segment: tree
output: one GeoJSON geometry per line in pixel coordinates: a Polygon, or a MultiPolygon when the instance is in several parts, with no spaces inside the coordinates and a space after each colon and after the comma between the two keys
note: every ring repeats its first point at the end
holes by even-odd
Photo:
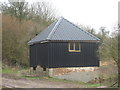
{"type": "Polygon", "coordinates": [[[31,4],[31,6],[29,10],[29,13],[28,17],[34,21],[39,22],[43,21],[41,22],[44,23],[48,25],[52,22],[55,21],[55,16],[54,18],[55,14],[54,16],[55,11],[56,10],[50,7],[48,2],[38,2],[31,4]]]}
{"type": "Polygon", "coordinates": [[[110,50],[110,55],[113,61],[114,60],[115,61],[118,68],[118,87],[120,84],[119,78],[120,76],[120,71],[119,73],[120,65],[118,55],[118,33],[119,32],[115,31],[112,33],[112,37],[109,39],[111,39],[110,42],[110,46],[109,44],[110,50]]]}
{"type": "Polygon", "coordinates": [[[109,32],[104,28],[106,27],[101,27],[99,32],[97,32],[99,33],[95,35],[99,38],[100,38],[100,42],[99,51],[100,59],[103,60],[109,60],[110,58],[110,52],[109,48],[110,50],[109,44],[110,46],[109,32]]]}
{"type": "Polygon", "coordinates": [[[11,14],[9,15],[14,16],[18,18],[19,18],[20,21],[23,19],[27,18],[28,12],[28,3],[24,1],[26,0],[18,0],[18,2],[14,2],[11,0],[9,0],[9,3],[2,3],[0,8],[3,14],[11,14]]]}
{"type": "Polygon", "coordinates": [[[27,43],[28,41],[41,31],[45,29],[48,25],[52,23],[54,19],[54,16],[49,16],[53,13],[49,14],[51,13],[47,11],[48,6],[41,5],[42,3],[37,4],[28,7],[28,3],[24,2],[13,2],[9,0],[9,2],[7,3],[2,3],[0,4],[0,8],[2,11],[2,45],[2,57],[3,63],[8,65],[10,66],[14,66],[18,65],[23,66],[28,66],[28,62],[29,58],[28,59],[29,51],[27,43]],[[39,7],[38,6],[40,7],[36,9],[35,7],[39,7]]]}
{"type": "Polygon", "coordinates": [[[91,26],[86,26],[78,24],[78,26],[81,26],[79,27],[86,31],[94,35],[96,35],[95,29],[90,27],[91,26]]]}

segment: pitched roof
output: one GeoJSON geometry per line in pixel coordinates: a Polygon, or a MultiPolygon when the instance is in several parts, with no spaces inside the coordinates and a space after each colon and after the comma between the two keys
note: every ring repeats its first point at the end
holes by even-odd
{"type": "Polygon", "coordinates": [[[37,43],[42,41],[55,40],[101,40],[95,36],[84,30],[83,30],[69,21],[65,19],[64,19],[62,16],[59,20],[54,22],[43,31],[27,43],[30,44],[32,44],[37,43]]]}

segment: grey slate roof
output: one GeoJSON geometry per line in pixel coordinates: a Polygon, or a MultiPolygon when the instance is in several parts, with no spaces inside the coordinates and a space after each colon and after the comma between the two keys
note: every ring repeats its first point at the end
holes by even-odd
{"type": "Polygon", "coordinates": [[[62,17],[57,21],[53,22],[50,26],[47,27],[49,28],[47,28],[42,32],[35,37],[27,43],[29,44],[29,45],[43,41],[54,40],[100,40],[100,39],[91,34],[90,33],[83,30],[77,26],[73,24],[67,20],[62,17]]]}

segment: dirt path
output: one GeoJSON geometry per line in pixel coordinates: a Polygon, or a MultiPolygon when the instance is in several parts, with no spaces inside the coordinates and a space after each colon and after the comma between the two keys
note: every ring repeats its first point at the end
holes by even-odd
{"type": "Polygon", "coordinates": [[[59,82],[52,81],[42,80],[33,80],[19,79],[15,79],[3,77],[2,80],[2,86],[10,88],[82,88],[82,86],[71,83],[59,82]]]}

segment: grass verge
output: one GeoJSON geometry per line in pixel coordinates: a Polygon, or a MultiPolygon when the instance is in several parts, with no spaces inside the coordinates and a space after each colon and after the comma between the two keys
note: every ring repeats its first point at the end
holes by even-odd
{"type": "Polygon", "coordinates": [[[3,70],[2,68],[2,73],[8,73],[6,74],[13,73],[18,73],[18,70],[17,70],[13,68],[4,68],[3,70]]]}
{"type": "MultiPolygon", "coordinates": [[[[21,78],[31,80],[44,80],[52,82],[59,82],[70,83],[80,85],[86,88],[95,88],[100,86],[100,84],[98,83],[93,84],[81,82],[69,80],[60,79],[56,78],[54,78],[47,76],[30,76],[22,75],[23,74],[19,75],[19,77],[17,78],[21,78]]],[[[5,68],[1,70],[3,71],[2,72],[3,74],[12,75],[10,74],[14,75],[13,74],[17,76],[18,76],[18,74],[20,74],[22,72],[27,70],[28,71],[27,69],[23,69],[9,68],[5,68]]],[[[13,76],[13,78],[14,78],[14,77],[13,76]]]]}

